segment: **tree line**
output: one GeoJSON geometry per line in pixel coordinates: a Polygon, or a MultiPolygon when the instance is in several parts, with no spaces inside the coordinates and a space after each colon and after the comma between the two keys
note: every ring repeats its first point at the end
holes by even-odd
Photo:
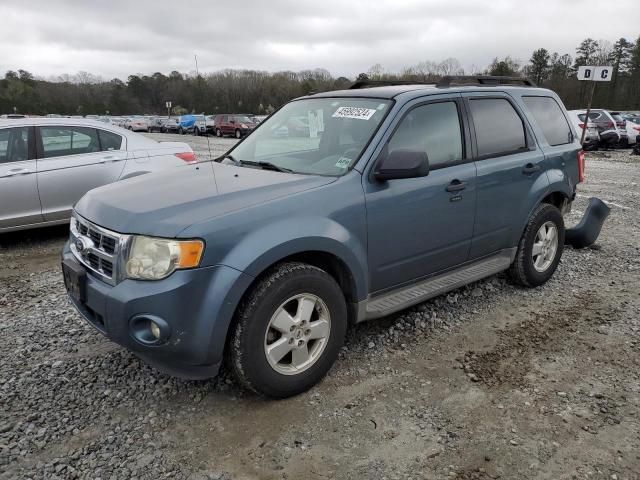
{"type": "MultiPolygon", "coordinates": [[[[0,113],[22,113],[38,115],[53,113],[66,115],[109,114],[113,115],[136,114],[166,114],[165,101],[172,101],[172,114],[195,113],[269,113],[292,98],[316,92],[347,88],[355,79],[344,77],[334,77],[325,69],[275,72],[230,69],[207,74],[189,74],[173,71],[167,75],[157,72],[150,75],[130,75],[125,82],[117,78],[107,81],[86,72],[49,79],[37,78],[26,70],[8,71],[0,82],[0,113]]],[[[537,84],[555,90],[569,109],[583,108],[587,104],[588,85],[576,79],[577,68],[582,65],[613,65],[612,82],[598,84],[593,106],[618,110],[640,110],[640,37],[635,42],[622,38],[614,42],[588,38],[579,43],[574,57],[567,53],[550,52],[544,48],[535,49],[527,63],[511,57],[495,58],[488,67],[480,69],[473,67],[466,72],[457,59],[449,58],[438,62],[424,61],[395,72],[386,71],[379,63],[357,76],[355,80],[404,80],[423,82],[435,82],[447,75],[490,75],[527,76],[537,84]]]]}

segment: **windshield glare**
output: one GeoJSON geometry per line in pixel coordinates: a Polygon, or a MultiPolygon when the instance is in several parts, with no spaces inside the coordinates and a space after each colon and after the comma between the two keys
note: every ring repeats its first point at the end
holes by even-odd
{"type": "Polygon", "coordinates": [[[299,100],[289,103],[266,120],[244,141],[230,152],[235,161],[254,162],[268,162],[282,168],[298,173],[338,176],[346,173],[351,165],[357,160],[387,112],[392,103],[388,100],[359,98],[319,98],[299,100]]]}

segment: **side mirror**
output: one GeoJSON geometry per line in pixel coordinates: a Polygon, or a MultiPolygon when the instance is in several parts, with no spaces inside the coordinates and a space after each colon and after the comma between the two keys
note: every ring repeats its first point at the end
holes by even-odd
{"type": "Polygon", "coordinates": [[[388,152],[385,147],[381,160],[379,160],[374,172],[374,177],[380,181],[385,181],[395,179],[414,178],[427,176],[429,172],[429,162],[426,152],[406,149],[399,149],[388,152]]]}

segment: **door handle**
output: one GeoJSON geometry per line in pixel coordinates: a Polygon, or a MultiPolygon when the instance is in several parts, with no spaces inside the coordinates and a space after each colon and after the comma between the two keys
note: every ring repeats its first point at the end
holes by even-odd
{"type": "Polygon", "coordinates": [[[540,171],[541,167],[537,164],[529,163],[524,166],[524,167],[522,171],[524,175],[529,175],[534,173],[540,171]]]}
{"type": "Polygon", "coordinates": [[[446,187],[446,191],[449,192],[456,192],[464,190],[466,187],[466,182],[465,182],[455,179],[456,180],[452,180],[450,184],[446,187]]]}
{"type": "Polygon", "coordinates": [[[21,175],[28,174],[32,171],[27,168],[17,168],[15,169],[10,169],[8,172],[7,177],[21,175]]]}
{"type": "Polygon", "coordinates": [[[98,162],[102,164],[103,164],[111,162],[116,162],[122,160],[122,158],[119,158],[115,156],[106,156],[108,157],[104,157],[98,162]]]}

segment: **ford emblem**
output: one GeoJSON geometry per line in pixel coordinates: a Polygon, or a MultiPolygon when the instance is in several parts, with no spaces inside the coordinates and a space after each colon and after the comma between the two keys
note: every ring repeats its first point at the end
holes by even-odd
{"type": "Polygon", "coordinates": [[[75,246],[77,251],[81,254],[85,254],[90,247],[91,247],[93,243],[90,239],[82,237],[78,237],[75,241],[75,246]]]}

